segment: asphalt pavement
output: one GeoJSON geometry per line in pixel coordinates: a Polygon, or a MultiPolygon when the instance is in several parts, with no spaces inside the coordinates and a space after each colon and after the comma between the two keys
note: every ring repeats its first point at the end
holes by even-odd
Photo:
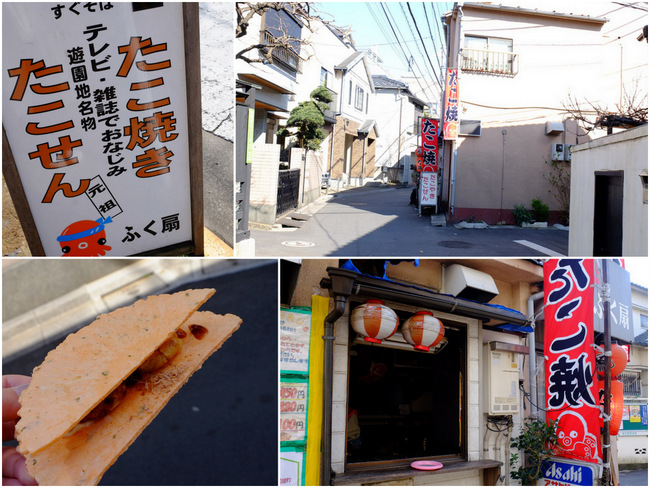
{"type": "Polygon", "coordinates": [[[318,203],[300,212],[311,215],[310,220],[300,228],[287,228],[270,230],[254,229],[250,232],[255,241],[257,256],[274,257],[298,256],[303,257],[331,256],[350,257],[358,256],[399,257],[504,257],[533,257],[566,256],[568,252],[568,231],[552,227],[543,229],[525,228],[514,226],[494,226],[484,229],[459,229],[453,226],[431,226],[431,215],[418,216],[417,208],[409,204],[412,188],[391,187],[387,188],[363,187],[340,192],[320,199],[318,203]]]}
{"type": "MultiPolygon", "coordinates": [[[[163,410],[107,472],[101,481],[101,485],[227,485],[232,486],[277,485],[278,463],[278,395],[277,262],[263,266],[184,285],[169,291],[171,293],[191,288],[213,287],[217,293],[200,308],[220,314],[232,313],[244,319],[241,327],[215,352],[170,401],[163,410]]],[[[55,341],[42,348],[3,364],[3,373],[29,374],[60,341],[55,341]]]]}
{"type": "Polygon", "coordinates": [[[648,487],[648,471],[646,467],[645,469],[633,470],[624,470],[620,471],[619,475],[620,481],[620,486],[633,486],[648,487]]]}

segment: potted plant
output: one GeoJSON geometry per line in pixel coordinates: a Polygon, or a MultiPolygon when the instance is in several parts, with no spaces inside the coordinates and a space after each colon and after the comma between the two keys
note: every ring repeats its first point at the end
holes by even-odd
{"type": "MultiPolygon", "coordinates": [[[[521,435],[513,440],[510,447],[516,449],[525,455],[525,459],[517,469],[510,471],[510,478],[521,480],[521,486],[533,486],[537,484],[537,480],[543,477],[543,466],[545,461],[549,460],[558,444],[557,428],[558,424],[558,420],[550,424],[539,420],[535,420],[522,427],[521,435]]],[[[512,453],[510,460],[511,469],[515,467],[519,461],[519,453],[512,453]]]]}
{"type": "Polygon", "coordinates": [[[516,224],[520,226],[524,226],[524,224],[533,223],[533,216],[531,212],[522,204],[514,205],[513,213],[514,219],[516,224]]]}
{"type": "Polygon", "coordinates": [[[538,222],[547,222],[550,215],[550,211],[548,206],[542,200],[537,198],[532,200],[531,204],[535,221],[538,222]]]}

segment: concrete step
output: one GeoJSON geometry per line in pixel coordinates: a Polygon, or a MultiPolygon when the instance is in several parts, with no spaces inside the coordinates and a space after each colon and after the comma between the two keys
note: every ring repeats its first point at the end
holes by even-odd
{"type": "Polygon", "coordinates": [[[285,217],[297,220],[306,221],[310,220],[312,216],[311,215],[303,214],[296,212],[290,212],[283,217],[285,217]]]}
{"type": "Polygon", "coordinates": [[[297,220],[284,217],[286,218],[279,219],[277,222],[283,226],[299,228],[300,228],[308,221],[302,220],[297,220]]]}
{"type": "Polygon", "coordinates": [[[445,226],[447,225],[446,221],[446,217],[444,213],[439,213],[441,214],[435,214],[431,215],[431,225],[434,226],[445,226]]]}

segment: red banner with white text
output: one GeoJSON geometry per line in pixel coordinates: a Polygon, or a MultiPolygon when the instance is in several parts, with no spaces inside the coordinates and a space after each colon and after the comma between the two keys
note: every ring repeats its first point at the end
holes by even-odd
{"type": "Polygon", "coordinates": [[[544,263],[545,321],[544,348],[547,421],[559,420],[558,432],[559,446],[554,455],[591,462],[602,462],[600,440],[598,388],[596,380],[596,369],[595,350],[591,347],[594,340],[593,318],[594,312],[594,261],[577,259],[553,259],[544,263]]]}
{"type": "Polygon", "coordinates": [[[420,130],[421,136],[422,160],[422,168],[417,171],[430,171],[437,172],[438,166],[438,151],[439,129],[439,121],[434,119],[426,118],[422,118],[420,130]]]}

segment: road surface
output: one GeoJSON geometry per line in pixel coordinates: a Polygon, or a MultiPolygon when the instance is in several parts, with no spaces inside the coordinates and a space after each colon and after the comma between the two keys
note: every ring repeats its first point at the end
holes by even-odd
{"type": "Polygon", "coordinates": [[[331,196],[326,202],[312,208],[313,215],[309,221],[299,229],[264,230],[253,229],[251,235],[255,240],[256,256],[271,257],[284,257],[288,256],[305,257],[330,256],[353,257],[448,257],[457,256],[504,257],[533,257],[566,256],[568,251],[568,231],[553,228],[541,229],[523,229],[515,226],[481,229],[458,229],[452,226],[433,227],[429,215],[418,216],[417,208],[409,204],[412,188],[387,188],[365,187],[341,192],[331,196]]]}

